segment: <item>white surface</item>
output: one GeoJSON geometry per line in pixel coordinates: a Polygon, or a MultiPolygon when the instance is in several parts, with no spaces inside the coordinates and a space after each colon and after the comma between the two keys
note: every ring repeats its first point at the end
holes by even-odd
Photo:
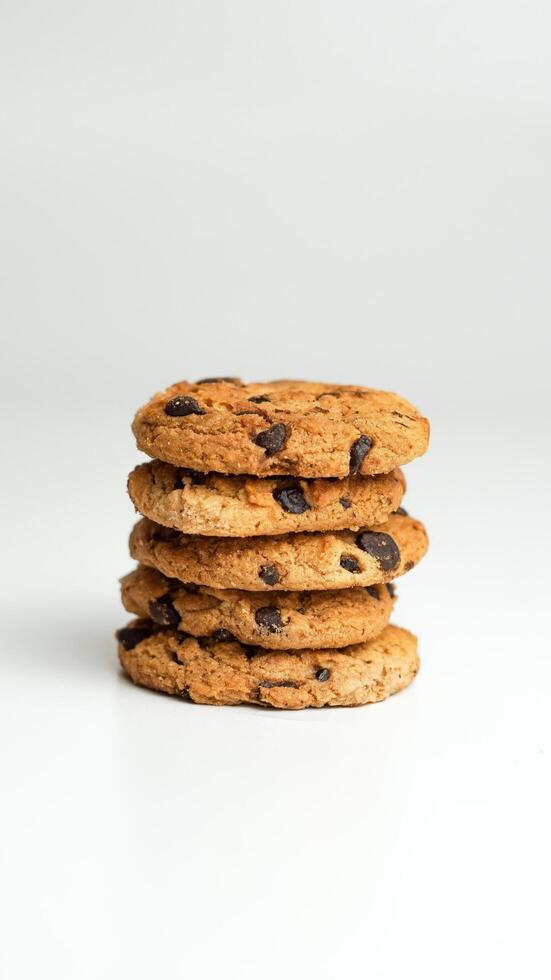
{"type": "MultiPolygon", "coordinates": [[[[18,482],[13,508],[28,517],[17,529],[10,567],[16,598],[3,623],[6,664],[0,710],[4,759],[1,851],[5,900],[1,954],[7,979],[31,978],[44,963],[50,977],[136,976],[343,976],[361,970],[378,977],[548,976],[547,903],[550,872],[549,697],[551,682],[544,559],[549,552],[547,503],[537,467],[523,481],[496,470],[481,482],[482,458],[496,465],[524,435],[516,428],[476,433],[437,417],[431,456],[410,466],[409,505],[431,528],[432,549],[424,564],[400,583],[396,620],[419,633],[423,670],[409,691],[375,707],[280,714],[255,708],[218,709],[190,705],[135,689],[117,674],[111,631],[125,620],[115,596],[115,578],[131,566],[124,549],[131,512],[122,490],[132,454],[124,427],[102,455],[89,449],[107,428],[107,419],[79,432],[70,456],[48,467],[49,450],[64,431],[60,424],[18,482]]],[[[536,437],[527,440],[526,451],[538,451],[536,437]]]]}
{"type": "Polygon", "coordinates": [[[548,583],[549,527],[549,119],[551,92],[548,3],[359,4],[106,4],[13,5],[0,30],[2,111],[2,417],[3,494],[0,873],[0,972],[7,980],[178,977],[340,977],[366,973],[375,980],[549,977],[550,769],[548,583]],[[433,544],[427,560],[400,584],[396,620],[419,634],[423,670],[412,688],[380,706],[298,713],[198,707],[137,690],[117,674],[112,633],[123,620],[115,580],[130,567],[125,544],[133,513],[124,492],[126,473],[137,460],[128,426],[132,411],[154,390],[180,377],[238,373],[250,378],[304,375],[395,388],[419,404],[434,422],[430,455],[408,468],[408,508],[427,522],[433,544]]]}

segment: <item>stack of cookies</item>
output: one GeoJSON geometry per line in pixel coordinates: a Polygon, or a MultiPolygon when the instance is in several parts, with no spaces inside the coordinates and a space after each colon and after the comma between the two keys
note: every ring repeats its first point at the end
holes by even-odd
{"type": "Polygon", "coordinates": [[[192,384],[183,381],[156,395],[137,413],[132,427],[139,448],[153,458],[131,472],[127,489],[141,516],[130,536],[130,552],[139,565],[122,579],[122,600],[127,611],[138,617],[117,633],[121,665],[135,683],[197,702],[220,705],[246,702],[284,708],[356,705],[379,701],[407,686],[418,670],[417,640],[410,632],[388,623],[395,599],[393,580],[413,568],[427,551],[427,532],[401,506],[406,483],[399,467],[426,451],[430,425],[411,404],[395,394],[364,388],[295,381],[245,384],[234,378],[212,378],[192,384]]]}

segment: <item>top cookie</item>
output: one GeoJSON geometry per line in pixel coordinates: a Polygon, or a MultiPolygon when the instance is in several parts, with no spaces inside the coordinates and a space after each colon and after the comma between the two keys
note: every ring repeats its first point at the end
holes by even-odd
{"type": "Polygon", "coordinates": [[[182,381],[157,394],[137,412],[132,427],[139,449],[166,462],[204,472],[265,476],[282,475],[343,478],[349,475],[371,475],[390,472],[425,452],[428,444],[429,424],[411,404],[396,394],[366,388],[301,381],[289,381],[243,384],[237,379],[207,379],[193,384],[182,381]]]}

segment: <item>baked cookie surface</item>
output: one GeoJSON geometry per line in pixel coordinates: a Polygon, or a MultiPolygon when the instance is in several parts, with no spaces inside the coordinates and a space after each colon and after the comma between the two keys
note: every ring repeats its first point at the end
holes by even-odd
{"type": "Polygon", "coordinates": [[[200,473],[155,460],[139,466],[129,475],[128,491],[137,511],[158,523],[192,534],[238,537],[279,534],[287,532],[337,530],[384,522],[400,504],[405,488],[405,481],[401,471],[369,477],[348,477],[342,480],[318,479],[263,478],[200,473]]]}
{"type": "Polygon", "coordinates": [[[139,563],[155,568],[168,577],[220,589],[243,589],[247,591],[301,591],[350,588],[388,582],[410,570],[424,555],[428,546],[426,531],[420,522],[400,514],[392,514],[387,522],[355,532],[348,531],[301,533],[251,538],[221,538],[186,535],[143,518],[134,527],[130,536],[130,553],[139,563]]]}
{"type": "Polygon", "coordinates": [[[244,644],[279,650],[313,648],[341,647],[368,640],[378,635],[387,624],[393,607],[393,598],[385,584],[334,591],[292,592],[274,592],[268,597],[265,592],[210,589],[204,586],[186,585],[174,579],[169,579],[153,568],[140,566],[121,579],[122,602],[127,611],[141,618],[150,618],[160,625],[173,627],[199,637],[235,639],[244,644]]]}
{"type": "Polygon", "coordinates": [[[217,705],[247,703],[269,705],[273,707],[294,709],[329,706],[354,706],[382,700],[407,686],[414,678],[419,666],[416,638],[409,631],[388,625],[376,639],[348,647],[343,650],[308,650],[291,653],[268,653],[233,642],[198,641],[174,630],[157,627],[149,620],[135,620],[118,632],[119,656],[123,669],[136,684],[201,703],[217,705]]]}
{"type": "Polygon", "coordinates": [[[198,471],[262,476],[285,475],[344,478],[349,475],[388,473],[425,452],[428,444],[429,422],[408,401],[395,394],[362,387],[301,381],[289,381],[243,384],[237,379],[206,379],[196,383],[180,382],[157,394],[137,412],[132,427],[139,448],[152,457],[198,471]]]}

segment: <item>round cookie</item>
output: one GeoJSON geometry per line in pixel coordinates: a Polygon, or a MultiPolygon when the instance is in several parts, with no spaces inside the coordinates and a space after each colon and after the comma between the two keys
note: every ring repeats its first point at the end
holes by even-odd
{"type": "Polygon", "coordinates": [[[199,471],[263,476],[282,475],[343,478],[349,475],[388,473],[425,452],[429,436],[429,423],[409,402],[395,394],[367,388],[302,381],[289,381],[243,384],[237,379],[205,379],[194,384],[182,381],[157,394],[137,412],[132,426],[138,447],[152,457],[199,471]]]}
{"type": "Polygon", "coordinates": [[[273,592],[268,599],[265,592],[219,590],[193,585],[185,585],[177,580],[167,578],[155,569],[141,566],[121,579],[122,602],[126,610],[139,617],[150,618],[161,625],[173,627],[199,637],[235,639],[244,644],[279,650],[314,648],[341,647],[371,639],[379,634],[387,624],[393,607],[393,598],[385,585],[331,591],[295,592],[273,592]]]}
{"type": "Polygon", "coordinates": [[[146,620],[135,620],[124,629],[118,631],[119,657],[124,670],[136,684],[201,703],[214,705],[252,703],[292,709],[329,706],[353,706],[382,700],[407,686],[414,678],[419,666],[416,638],[409,631],[388,625],[376,639],[339,650],[312,650],[290,653],[267,653],[233,642],[199,641],[175,630],[163,629],[146,620]]]}
{"type": "Polygon", "coordinates": [[[220,538],[185,535],[144,518],[135,525],[130,535],[130,554],[141,563],[156,568],[169,577],[214,588],[265,591],[279,590],[298,591],[352,588],[386,582],[407,572],[422,558],[428,547],[426,531],[421,523],[401,514],[392,514],[387,522],[356,533],[349,531],[301,533],[251,538],[220,538]]]}
{"type": "Polygon", "coordinates": [[[139,466],[128,477],[128,491],[137,511],[158,523],[192,534],[238,537],[279,534],[289,532],[335,530],[381,523],[399,506],[405,489],[405,481],[401,471],[370,477],[348,477],[343,480],[271,478],[197,473],[156,460],[139,466]]]}

